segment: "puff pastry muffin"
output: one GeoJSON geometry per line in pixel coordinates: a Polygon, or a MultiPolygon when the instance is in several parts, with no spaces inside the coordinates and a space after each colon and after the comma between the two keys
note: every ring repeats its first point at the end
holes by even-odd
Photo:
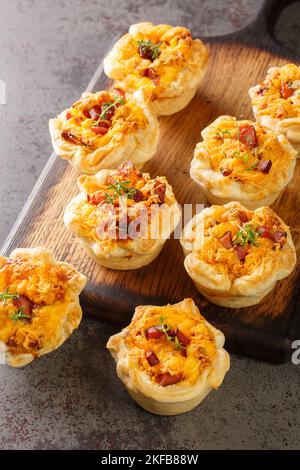
{"type": "Polygon", "coordinates": [[[131,155],[132,160],[139,168],[156,153],[159,135],[159,125],[156,117],[145,102],[143,90],[139,90],[132,94],[126,94],[119,88],[112,89],[95,93],[83,93],[82,98],[54,119],[50,119],[49,126],[53,147],[58,156],[68,160],[81,172],[87,174],[94,174],[101,169],[114,168],[125,159],[125,155],[131,155]]]}
{"type": "Polygon", "coordinates": [[[262,207],[253,211],[248,210],[238,202],[232,202],[222,206],[215,205],[205,209],[187,224],[183,231],[181,242],[186,257],[184,263],[185,269],[202,295],[215,304],[233,308],[245,307],[257,304],[274,288],[276,282],[286,277],[293,271],[296,261],[296,252],[289,229],[283,221],[269,207],[262,207]]]}
{"type": "Polygon", "coordinates": [[[300,65],[292,64],[287,64],[282,67],[273,67],[268,70],[266,78],[263,82],[251,88],[249,92],[252,102],[252,107],[256,120],[272,130],[285,135],[300,155],[300,65]]]}
{"type": "Polygon", "coordinates": [[[102,170],[94,176],[81,176],[78,180],[80,192],[67,206],[64,219],[66,227],[78,237],[88,252],[92,256],[101,264],[109,268],[123,270],[139,268],[148,264],[157,257],[172,232],[180,221],[181,212],[172,190],[165,177],[158,177],[151,179],[149,174],[140,172],[128,161],[121,164],[117,170],[102,170]]]}
{"type": "Polygon", "coordinates": [[[131,26],[128,33],[118,40],[109,54],[104,60],[104,70],[107,76],[115,80],[118,85],[128,91],[134,91],[142,87],[146,89],[151,100],[153,109],[157,115],[169,115],[177,112],[184,108],[191,101],[206,70],[208,59],[208,51],[202,42],[198,39],[193,40],[190,31],[183,27],[174,27],[167,25],[155,25],[149,22],[143,22],[131,26]]]}
{"type": "Polygon", "coordinates": [[[186,299],[176,304],[161,307],[155,306],[140,306],[136,308],[133,318],[129,326],[109,339],[107,346],[116,362],[117,374],[127,388],[130,395],[141,407],[152,413],[163,415],[173,415],[190,411],[199,404],[212,389],[216,389],[221,385],[230,365],[229,355],[223,348],[225,339],[223,333],[212,326],[200,313],[192,299],[186,299]]]}
{"type": "Polygon", "coordinates": [[[37,358],[58,348],[72,333],[80,324],[82,313],[79,301],[79,295],[86,283],[86,278],[70,265],[64,262],[57,262],[52,253],[44,248],[21,248],[13,251],[8,259],[0,255],[0,351],[1,363],[5,362],[14,367],[22,367],[37,358]]]}
{"type": "Polygon", "coordinates": [[[211,204],[221,204],[233,201],[239,201],[250,209],[272,204],[292,178],[295,166],[297,153],[284,135],[268,130],[258,123],[246,120],[238,122],[235,117],[227,116],[220,116],[210,125],[202,131],[203,140],[197,144],[191,164],[190,175],[200,185],[211,204]]]}

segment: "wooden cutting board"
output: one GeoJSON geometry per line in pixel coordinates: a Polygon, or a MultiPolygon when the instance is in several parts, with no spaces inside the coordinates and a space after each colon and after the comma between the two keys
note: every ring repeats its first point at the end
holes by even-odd
{"type": "MultiPolygon", "coordinates": [[[[66,204],[78,191],[76,183],[77,173],[68,163],[52,155],[2,249],[2,254],[8,256],[11,250],[19,246],[27,247],[40,245],[51,249],[59,259],[70,262],[88,277],[89,282],[81,297],[84,313],[93,317],[125,325],[130,321],[135,306],[141,304],[160,304],[176,302],[186,297],[192,297],[208,320],[222,330],[226,337],[226,347],[230,351],[274,362],[289,360],[292,352],[291,341],[300,338],[300,304],[299,281],[300,259],[293,274],[278,284],[274,290],[258,306],[235,310],[222,308],[209,303],[198,293],[183,266],[183,253],[178,240],[168,240],[159,258],[143,269],[125,272],[108,270],[97,265],[83,250],[75,237],[66,230],[63,223],[63,215],[66,204]]],[[[185,110],[172,116],[160,118],[160,141],[157,153],[143,169],[153,175],[166,175],[173,188],[179,203],[204,203],[205,199],[199,188],[189,177],[189,168],[195,145],[200,139],[200,131],[221,114],[233,114],[239,119],[252,118],[248,89],[263,79],[269,67],[298,60],[274,42],[267,29],[273,24],[279,11],[278,4],[282,8],[286,2],[267,1],[257,19],[244,30],[229,36],[205,39],[211,53],[210,64],[205,78],[192,102],[185,110]]],[[[298,255],[300,251],[300,215],[298,210],[300,200],[300,164],[299,162],[293,179],[273,208],[291,228],[298,255]]],[[[87,90],[94,91],[103,89],[108,84],[100,65],[87,90]]]]}

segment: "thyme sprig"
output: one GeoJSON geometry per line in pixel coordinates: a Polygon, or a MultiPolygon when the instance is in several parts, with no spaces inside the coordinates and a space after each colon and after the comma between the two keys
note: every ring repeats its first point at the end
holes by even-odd
{"type": "Polygon", "coordinates": [[[183,347],[180,343],[176,335],[175,336],[171,336],[167,333],[173,329],[170,326],[165,323],[166,317],[162,316],[160,316],[160,324],[161,328],[167,339],[175,348],[180,350],[184,348],[183,347]]]}
{"type": "Polygon", "coordinates": [[[138,40],[137,42],[140,50],[142,54],[149,54],[151,58],[153,61],[159,57],[161,53],[160,46],[163,42],[158,42],[157,44],[153,44],[151,40],[138,40]]]}
{"type": "Polygon", "coordinates": [[[30,317],[31,316],[24,313],[24,309],[25,308],[21,307],[19,309],[9,315],[9,318],[14,321],[17,321],[23,318],[25,319],[29,319],[30,317]]]}
{"type": "MultiPolygon", "coordinates": [[[[234,151],[231,155],[235,158],[241,159],[245,164],[249,163],[250,156],[248,152],[246,151],[242,151],[240,150],[240,146],[239,144],[239,149],[234,151]]],[[[220,137],[224,140],[227,134],[230,138],[234,138],[233,137],[231,133],[228,129],[224,129],[218,128],[217,127],[216,136],[220,137]]],[[[246,168],[245,171],[250,171],[255,170],[258,166],[259,161],[257,160],[256,159],[255,163],[246,168]]],[[[237,130],[236,135],[238,142],[240,138],[240,130],[237,126],[237,130]]],[[[251,143],[252,141],[251,137],[247,136],[244,136],[244,137],[248,143],[251,143]]]]}
{"type": "Polygon", "coordinates": [[[124,105],[125,101],[123,96],[114,96],[114,100],[110,102],[105,102],[101,104],[101,114],[100,114],[98,119],[93,121],[92,124],[93,127],[97,127],[99,124],[101,120],[106,120],[107,116],[109,110],[114,109],[116,109],[118,105],[124,105]]]}
{"type": "Polygon", "coordinates": [[[6,301],[10,299],[13,300],[17,299],[19,296],[19,294],[17,293],[9,293],[9,287],[7,287],[5,291],[1,293],[0,294],[0,300],[2,300],[4,301],[4,305],[6,305],[6,301]]]}
{"type": "Polygon", "coordinates": [[[114,183],[108,186],[108,190],[113,191],[113,193],[105,193],[105,199],[107,203],[112,204],[113,204],[116,198],[120,196],[126,196],[128,200],[129,199],[133,199],[137,190],[133,187],[130,187],[130,181],[122,181],[114,183]]]}

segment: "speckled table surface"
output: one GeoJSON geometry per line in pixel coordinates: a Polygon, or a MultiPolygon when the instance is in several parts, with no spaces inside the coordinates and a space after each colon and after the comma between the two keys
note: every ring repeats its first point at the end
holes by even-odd
{"type": "MultiPolygon", "coordinates": [[[[84,319],[80,328],[58,351],[21,370],[14,370],[2,365],[0,369],[0,449],[46,449],[51,448],[70,449],[155,449],[300,448],[300,366],[289,364],[275,366],[233,356],[231,369],[221,389],[213,393],[192,413],[176,417],[158,417],[145,413],[132,402],[116,376],[114,365],[105,348],[107,338],[116,331],[115,326],[84,319]]],[[[0,79],[7,83],[6,105],[0,105],[0,196],[1,210],[0,243],[3,242],[51,152],[47,126],[48,119],[78,97],[85,87],[116,33],[124,31],[132,23],[145,19],[186,25],[195,33],[205,36],[227,33],[243,27],[256,16],[263,0],[233,0],[147,1],[61,0],[48,1],[30,0],[0,0],[1,13],[0,18],[0,79]]],[[[295,50],[300,48],[298,35],[300,11],[298,2],[284,13],[276,30],[279,38],[283,44],[295,50]]]]}

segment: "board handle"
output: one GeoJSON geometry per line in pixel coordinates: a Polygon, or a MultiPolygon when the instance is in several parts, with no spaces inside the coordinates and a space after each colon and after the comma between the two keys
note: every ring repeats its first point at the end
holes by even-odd
{"type": "MultiPolygon", "coordinates": [[[[291,4],[299,2],[299,0],[265,0],[262,7],[262,15],[264,19],[264,24],[268,33],[271,35],[278,20],[285,8],[291,5],[291,4]]],[[[259,18],[260,20],[261,12],[259,14],[254,22],[260,23],[259,18]]]]}
{"type": "Polygon", "coordinates": [[[262,6],[254,20],[244,28],[233,33],[216,37],[202,37],[204,41],[213,42],[237,42],[246,44],[258,48],[267,50],[276,55],[282,56],[295,62],[300,64],[300,55],[289,50],[282,46],[274,36],[273,32],[277,22],[285,8],[294,3],[300,2],[300,0],[264,0],[262,6]]]}
{"type": "Polygon", "coordinates": [[[262,46],[270,48],[281,55],[288,55],[296,61],[300,62],[300,57],[294,52],[290,51],[281,45],[275,37],[273,33],[276,25],[281,15],[286,8],[294,3],[298,2],[300,6],[299,0],[265,0],[261,11],[250,27],[252,34],[255,35],[261,36],[262,46]]]}

